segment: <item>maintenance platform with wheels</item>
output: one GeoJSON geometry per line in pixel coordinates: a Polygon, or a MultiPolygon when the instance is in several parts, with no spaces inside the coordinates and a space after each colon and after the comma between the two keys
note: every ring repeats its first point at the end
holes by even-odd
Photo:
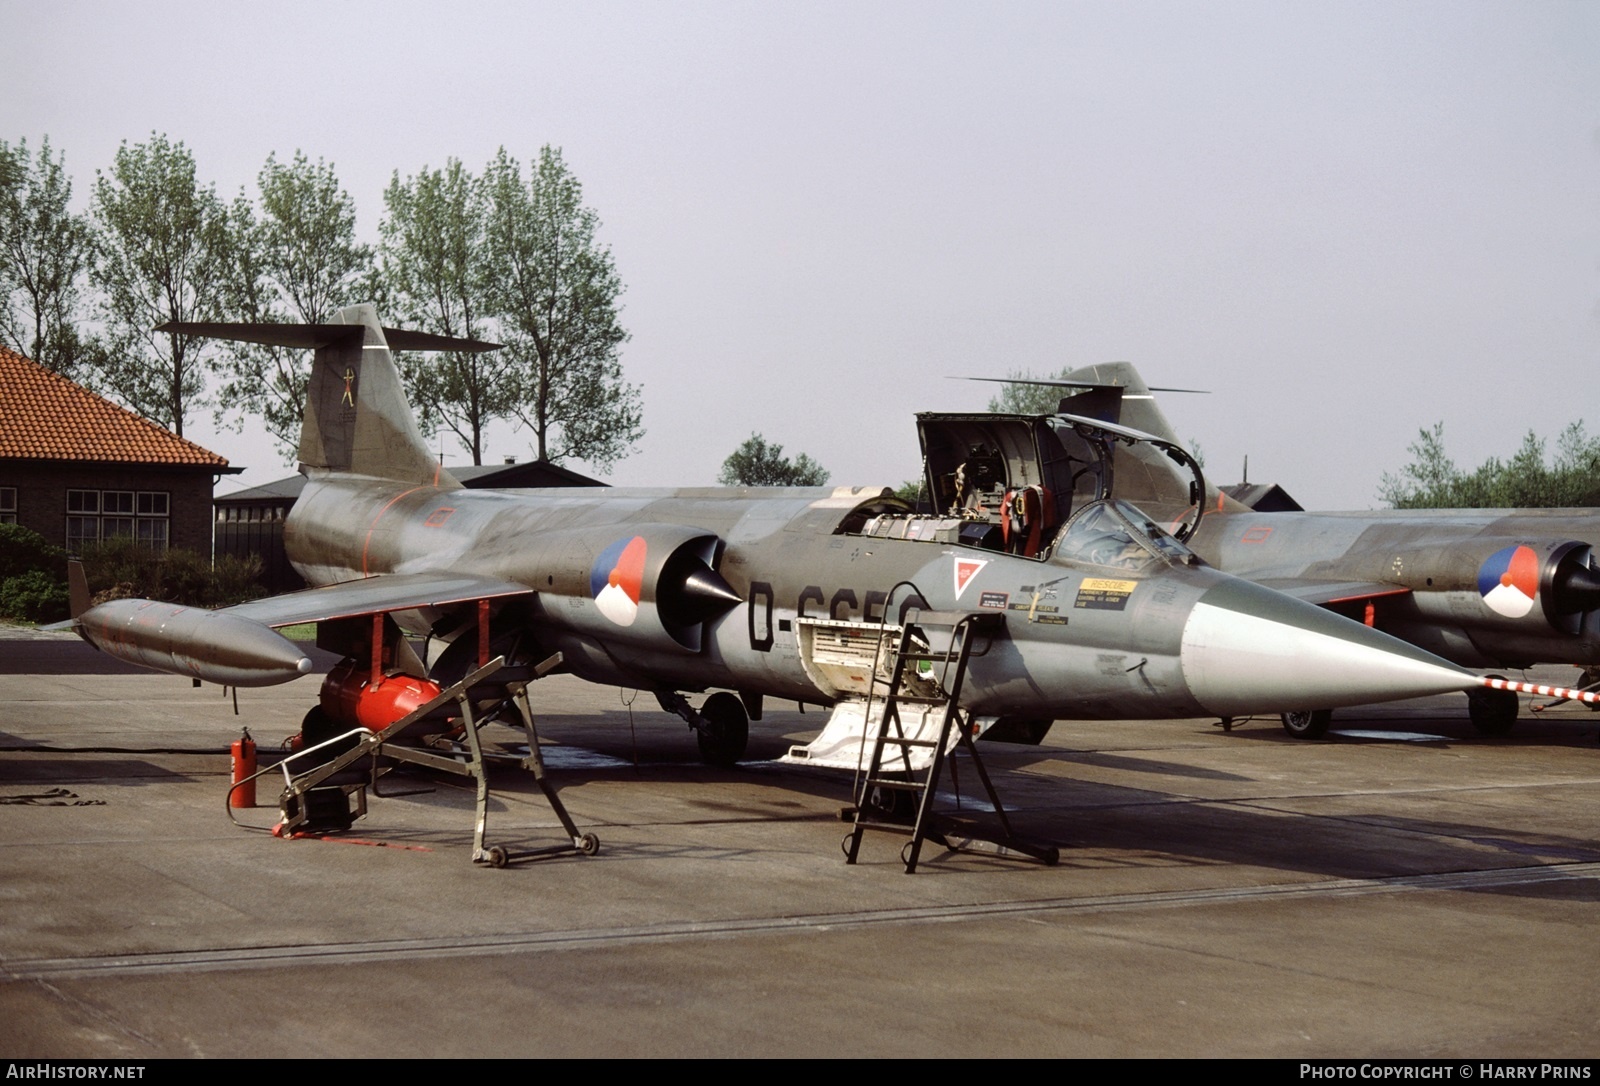
{"type": "Polygon", "coordinates": [[[561,664],[559,653],[534,667],[508,666],[504,657],[495,657],[389,725],[377,731],[359,727],[330,735],[326,716],[319,707],[307,714],[302,747],[277,763],[235,782],[229,789],[227,810],[234,824],[244,826],[234,814],[234,795],[267,774],[281,774],[284,782],[279,801],[281,821],[270,830],[278,836],[348,830],[355,820],[367,814],[367,790],[382,798],[378,783],[397,766],[407,764],[475,779],[476,789],[472,861],[501,869],[514,861],[566,854],[597,855],[601,843],[593,833],[579,832],[547,776],[527,692],[528,684],[561,664]],[[488,764],[498,760],[509,761],[530,772],[560,823],[568,840],[560,844],[515,852],[486,842],[489,794],[488,764]],[[523,757],[487,753],[480,742],[480,729],[514,706],[527,740],[528,754],[523,757]]]}

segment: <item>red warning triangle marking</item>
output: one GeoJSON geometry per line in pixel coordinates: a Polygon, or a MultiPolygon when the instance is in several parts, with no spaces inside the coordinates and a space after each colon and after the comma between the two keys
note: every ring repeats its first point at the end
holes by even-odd
{"type": "Polygon", "coordinates": [[[980,570],[988,564],[987,560],[956,559],[954,567],[954,590],[958,600],[968,585],[980,570]]]}

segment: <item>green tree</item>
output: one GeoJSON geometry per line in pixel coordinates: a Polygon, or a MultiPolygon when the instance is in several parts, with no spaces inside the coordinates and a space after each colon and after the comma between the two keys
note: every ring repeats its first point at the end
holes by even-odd
{"type": "MultiPolygon", "coordinates": [[[[1075,390],[1047,384],[1008,383],[1001,386],[999,393],[989,400],[988,411],[998,413],[1034,415],[1055,413],[1062,398],[1072,394],[1075,390]]],[[[1067,380],[1073,369],[1067,365],[1056,373],[1038,377],[1026,370],[1012,370],[1007,373],[1007,380],[1013,382],[1067,380]]]]}
{"type": "Polygon", "coordinates": [[[782,455],[783,446],[775,444],[769,445],[761,434],[752,433],[751,437],[724,460],[718,481],[725,486],[823,486],[831,476],[823,467],[803,453],[790,460],[782,455]]]}
{"type": "MultiPolygon", "coordinates": [[[[373,249],[355,241],[355,203],[339,184],[331,165],[319,160],[314,164],[298,151],[290,164],[281,164],[271,154],[258,176],[260,214],[241,193],[229,213],[233,247],[227,294],[230,319],[257,322],[324,323],[340,307],[357,301],[373,270],[373,249]]],[[[218,368],[225,379],[220,391],[217,422],[230,414],[241,429],[246,416],[260,417],[285,454],[292,457],[298,442],[310,365],[308,352],[251,344],[228,344],[218,368]]]]}
{"type": "Polygon", "coordinates": [[[14,524],[0,524],[0,617],[35,622],[52,622],[68,617],[68,592],[65,576],[65,553],[31,530],[14,524]]]}
{"type": "Polygon", "coordinates": [[[118,536],[87,546],[82,556],[85,575],[94,604],[114,599],[137,597],[211,608],[230,606],[266,594],[259,581],[263,563],[259,555],[212,557],[177,547],[159,553],[127,536],[118,536]]]}
{"type": "Polygon", "coordinates": [[[1600,439],[1589,437],[1581,420],[1570,424],[1557,439],[1555,459],[1548,460],[1546,442],[1530,430],[1509,462],[1492,457],[1471,472],[1458,469],[1446,452],[1442,422],[1419,432],[1419,439],[1408,447],[1413,459],[1395,474],[1384,473],[1379,488],[1379,499],[1396,508],[1540,508],[1600,505],[1600,439]]]}
{"type": "Polygon", "coordinates": [[[520,164],[501,149],[485,174],[487,264],[489,299],[498,319],[507,362],[515,367],[518,383],[515,413],[534,433],[537,458],[542,461],[582,460],[604,473],[643,435],[639,387],[624,382],[618,351],[629,336],[620,324],[618,300],[623,289],[608,248],[597,241],[598,215],[582,203],[582,189],[557,150],[545,145],[524,184],[520,164]]]}
{"type": "Polygon", "coordinates": [[[0,140],[0,343],[65,376],[74,376],[85,350],[77,328],[79,288],[91,254],[91,232],[86,218],[70,213],[71,183],[64,170],[64,154],[52,158],[49,140],[43,140],[37,158],[30,154],[25,139],[12,148],[0,140]]]}
{"type": "Polygon", "coordinates": [[[44,572],[60,578],[66,576],[65,551],[50,543],[37,533],[20,525],[0,523],[0,581],[34,571],[44,572]]]}
{"type": "Polygon", "coordinates": [[[119,147],[110,175],[97,174],[92,214],[98,242],[92,277],[99,289],[104,337],[93,350],[98,384],[133,410],[182,436],[187,414],[205,403],[206,378],[210,367],[202,339],[152,331],[167,321],[210,321],[222,318],[232,247],[228,213],[212,186],[199,186],[193,157],[182,143],[170,143],[164,135],[154,135],[143,145],[119,147]]]}
{"type": "MultiPolygon", "coordinates": [[[[404,319],[431,332],[454,337],[484,338],[492,315],[487,293],[495,271],[488,258],[484,237],[487,205],[482,185],[454,158],[440,171],[426,169],[402,182],[397,171],[385,193],[386,214],[380,226],[380,272],[385,292],[404,319]]],[[[514,416],[519,387],[512,359],[504,351],[437,354],[421,360],[401,359],[413,400],[427,424],[444,424],[472,454],[474,464],[482,464],[483,431],[491,421],[514,416]]]]}

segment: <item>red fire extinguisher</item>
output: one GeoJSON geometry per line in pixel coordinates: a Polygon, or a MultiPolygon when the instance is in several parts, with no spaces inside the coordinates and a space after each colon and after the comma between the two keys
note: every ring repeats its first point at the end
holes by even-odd
{"type": "Polygon", "coordinates": [[[246,727],[240,737],[231,744],[231,774],[234,787],[230,793],[230,806],[234,808],[254,808],[256,804],[256,788],[254,778],[242,784],[248,778],[252,778],[257,769],[256,746],[246,727]]]}

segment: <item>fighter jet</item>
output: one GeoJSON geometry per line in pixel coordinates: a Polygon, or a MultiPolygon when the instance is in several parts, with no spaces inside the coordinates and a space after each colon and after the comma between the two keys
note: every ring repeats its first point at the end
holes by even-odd
{"type": "MultiPolygon", "coordinates": [[[[1209,485],[1205,491],[1206,517],[1189,546],[1210,565],[1364,623],[1459,664],[1478,669],[1518,669],[1542,663],[1567,663],[1590,669],[1600,665],[1600,576],[1593,549],[1600,536],[1600,513],[1592,509],[1561,509],[1322,512],[1256,512],[1209,485]]],[[[1062,410],[1085,412],[1177,441],[1149,388],[1129,363],[1113,363],[1075,370],[1064,379],[1062,410]]],[[[1161,518],[1193,517],[1193,491],[1184,473],[1175,472],[1147,447],[1118,448],[1122,495],[1161,518]]],[[[1504,734],[1516,721],[1519,699],[1514,691],[1485,689],[1468,693],[1473,725],[1487,734],[1504,734]]],[[[1284,726],[1293,736],[1313,738],[1326,733],[1330,713],[1300,709],[1284,714],[1284,726]]]]}
{"type": "Polygon", "coordinates": [[[886,488],[724,488],[483,491],[464,489],[426,448],[389,350],[491,350],[492,345],[382,327],[372,306],[354,306],[325,325],[169,324],[162,330],[315,350],[298,458],[308,482],[285,527],[286,550],[314,588],[209,613],[147,600],[117,600],[80,613],[74,626],[88,642],[126,661],[238,687],[286,682],[310,671],[309,659],[273,628],[315,621],[320,645],[344,657],[325,679],[306,726],[383,728],[494,656],[525,665],[559,656],[563,669],[592,682],[648,690],[693,728],[706,761],[729,764],[740,757],[765,697],[840,708],[858,707],[883,634],[943,613],[991,615],[984,650],[972,657],[960,701],[982,726],[1001,720],[1163,718],[1276,712],[1289,705],[1314,710],[1480,687],[1480,678],[1419,648],[1314,604],[1212,568],[1183,542],[1192,521],[1171,532],[1115,492],[1111,448],[1147,445],[1204,481],[1176,444],[1084,416],[919,415],[929,509],[919,513],[886,488]],[[696,709],[687,697],[710,692],[696,709]]]}

